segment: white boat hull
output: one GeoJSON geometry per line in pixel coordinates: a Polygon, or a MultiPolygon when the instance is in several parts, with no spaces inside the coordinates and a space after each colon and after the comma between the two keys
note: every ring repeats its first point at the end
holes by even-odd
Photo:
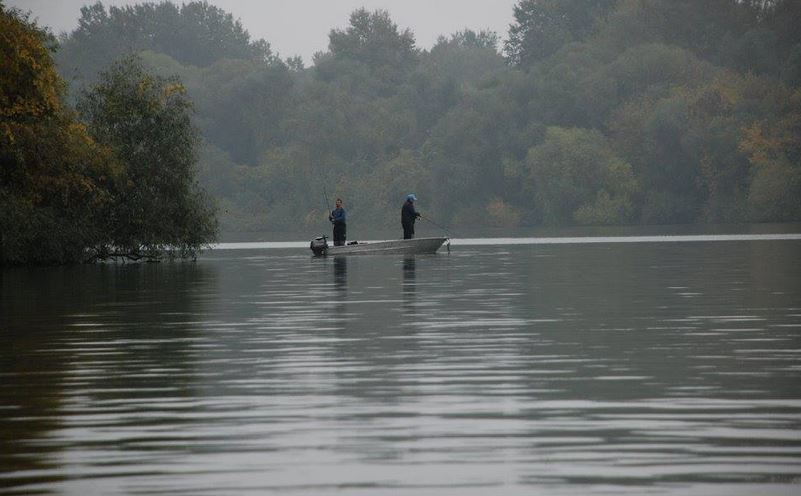
{"type": "Polygon", "coordinates": [[[434,254],[449,238],[441,237],[433,238],[419,238],[403,240],[398,240],[367,242],[340,246],[333,246],[329,244],[327,248],[322,252],[322,255],[329,256],[365,254],[375,255],[382,254],[405,254],[409,255],[424,254],[434,254]]]}

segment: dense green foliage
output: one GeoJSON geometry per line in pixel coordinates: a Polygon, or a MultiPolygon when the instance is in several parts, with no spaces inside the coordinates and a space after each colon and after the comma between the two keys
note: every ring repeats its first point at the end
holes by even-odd
{"type": "Polygon", "coordinates": [[[112,242],[102,248],[133,256],[156,256],[164,251],[184,257],[192,255],[197,248],[214,237],[216,230],[214,212],[203,192],[194,181],[195,153],[197,134],[190,121],[190,104],[185,95],[185,90],[177,81],[153,76],[145,72],[136,58],[127,58],[117,63],[107,72],[102,73],[98,84],[82,98],[78,109],[87,123],[90,135],[99,143],[115,151],[123,167],[124,177],[116,185],[110,212],[111,218],[107,234],[112,242]]]}
{"type": "Polygon", "coordinates": [[[181,256],[191,256],[214,236],[215,223],[213,215],[192,183],[194,137],[187,109],[188,102],[178,87],[144,74],[131,59],[101,77],[104,82],[87,97],[85,121],[62,104],[64,83],[57,73],[47,46],[52,46],[52,38],[24,15],[0,5],[0,265],[34,263],[65,263],[87,261],[114,256],[157,258],[166,252],[181,256]]]}
{"type": "Polygon", "coordinates": [[[405,193],[413,191],[421,198],[421,207],[443,223],[458,225],[606,224],[801,220],[801,29],[801,1],[784,0],[521,0],[514,8],[515,19],[501,53],[497,33],[465,31],[442,37],[429,51],[416,48],[413,32],[399,28],[385,11],[355,10],[347,27],[330,31],[328,51],[318,53],[308,69],[297,58],[281,61],[263,40],[254,42],[231,17],[206,3],[192,2],[176,8],[170,2],[107,10],[100,4],[83,9],[80,27],[62,40],[58,67],[75,87],[95,79],[98,69],[131,50],[140,51],[147,65],[162,75],[178,75],[197,109],[196,125],[203,131],[200,179],[219,202],[224,230],[314,228],[325,226],[323,191],[344,198],[351,222],[378,227],[396,226],[398,209],[405,193]]]}
{"type": "Polygon", "coordinates": [[[183,64],[198,66],[208,66],[223,58],[264,61],[274,58],[268,45],[265,41],[251,42],[248,34],[231,15],[205,2],[193,2],[179,7],[170,2],[152,3],[120,7],[111,6],[108,10],[100,2],[81,8],[79,27],[61,42],[58,58],[64,72],[71,81],[80,83],[84,76],[92,82],[97,74],[111,65],[122,54],[133,51],[148,50],[166,54],[183,64]]]}
{"type": "Polygon", "coordinates": [[[7,10],[0,5],[0,263],[53,263],[83,259],[85,247],[101,242],[103,234],[103,214],[109,202],[108,186],[117,171],[108,151],[92,141],[85,129],[60,102],[63,84],[54,67],[47,46],[52,39],[21,14],[7,10]]]}

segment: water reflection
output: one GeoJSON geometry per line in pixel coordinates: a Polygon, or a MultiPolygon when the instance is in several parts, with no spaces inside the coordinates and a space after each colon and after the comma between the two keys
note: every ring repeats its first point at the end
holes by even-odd
{"type": "Polygon", "coordinates": [[[1,325],[9,345],[2,348],[2,426],[3,460],[0,483],[19,492],[184,493],[444,494],[613,493],[793,493],[801,471],[801,254],[797,241],[755,243],[640,245],[628,243],[557,246],[518,245],[462,248],[447,256],[313,258],[288,250],[223,252],[192,266],[89,267],[73,272],[3,272],[1,325]]]}
{"type": "Polygon", "coordinates": [[[334,257],[333,262],[333,268],[334,292],[332,296],[334,301],[333,314],[333,322],[336,329],[344,330],[347,326],[348,315],[347,306],[348,296],[347,271],[348,257],[334,257]]]}
{"type": "MultiPolygon", "coordinates": [[[[26,480],[67,480],[69,473],[61,470],[62,462],[87,442],[95,445],[92,459],[109,463],[126,459],[125,450],[136,449],[147,439],[144,420],[150,411],[164,418],[182,412],[182,398],[191,397],[193,374],[192,343],[198,338],[193,317],[202,312],[204,299],[214,284],[216,268],[190,264],[137,265],[104,265],[42,269],[6,269],[2,273],[0,321],[4,346],[0,347],[0,374],[3,378],[0,388],[0,418],[6,429],[0,429],[2,484],[11,487],[26,480]],[[90,435],[100,427],[116,434],[114,440],[90,435]],[[37,478],[25,473],[39,473],[37,478]],[[143,437],[132,435],[139,430],[143,437]]],[[[166,432],[183,424],[178,417],[158,427],[165,430],[152,441],[169,438],[166,432]]]]}
{"type": "Polygon", "coordinates": [[[414,318],[416,284],[416,258],[413,256],[407,256],[403,258],[402,269],[402,286],[403,306],[405,317],[406,319],[414,318]]]}
{"type": "Polygon", "coordinates": [[[334,267],[334,280],[335,286],[338,291],[345,291],[347,288],[347,257],[334,257],[333,263],[334,267]]]}

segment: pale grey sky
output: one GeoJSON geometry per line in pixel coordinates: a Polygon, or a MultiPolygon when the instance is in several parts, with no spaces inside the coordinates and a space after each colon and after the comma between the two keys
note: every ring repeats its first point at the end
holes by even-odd
{"type": "MultiPolygon", "coordinates": [[[[301,54],[307,65],[311,65],[311,57],[314,52],[327,49],[329,31],[333,28],[343,28],[347,26],[350,13],[357,8],[363,7],[369,10],[382,9],[389,11],[393,20],[402,29],[409,28],[414,32],[418,48],[431,48],[439,35],[448,35],[467,28],[475,30],[489,29],[497,32],[501,39],[506,39],[509,25],[513,20],[513,7],[519,0],[208,0],[213,4],[237,17],[254,39],[262,38],[269,42],[274,52],[278,52],[282,58],[301,54]]],[[[96,0],[6,0],[5,5],[32,12],[40,25],[49,26],[55,34],[76,28],[81,5],[94,4],[96,0]]],[[[145,0],[103,0],[105,6],[144,3],[145,0]]],[[[177,4],[189,2],[181,0],[173,0],[177,4]]]]}

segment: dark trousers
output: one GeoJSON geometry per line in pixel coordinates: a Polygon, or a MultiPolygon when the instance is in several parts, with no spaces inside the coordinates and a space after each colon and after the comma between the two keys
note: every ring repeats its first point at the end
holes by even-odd
{"type": "Polygon", "coordinates": [[[412,223],[402,223],[403,231],[403,239],[413,239],[414,237],[414,224],[412,223]]]}
{"type": "Polygon", "coordinates": [[[341,222],[335,222],[333,228],[333,236],[334,246],[341,246],[345,244],[346,238],[346,224],[341,222]]]}

